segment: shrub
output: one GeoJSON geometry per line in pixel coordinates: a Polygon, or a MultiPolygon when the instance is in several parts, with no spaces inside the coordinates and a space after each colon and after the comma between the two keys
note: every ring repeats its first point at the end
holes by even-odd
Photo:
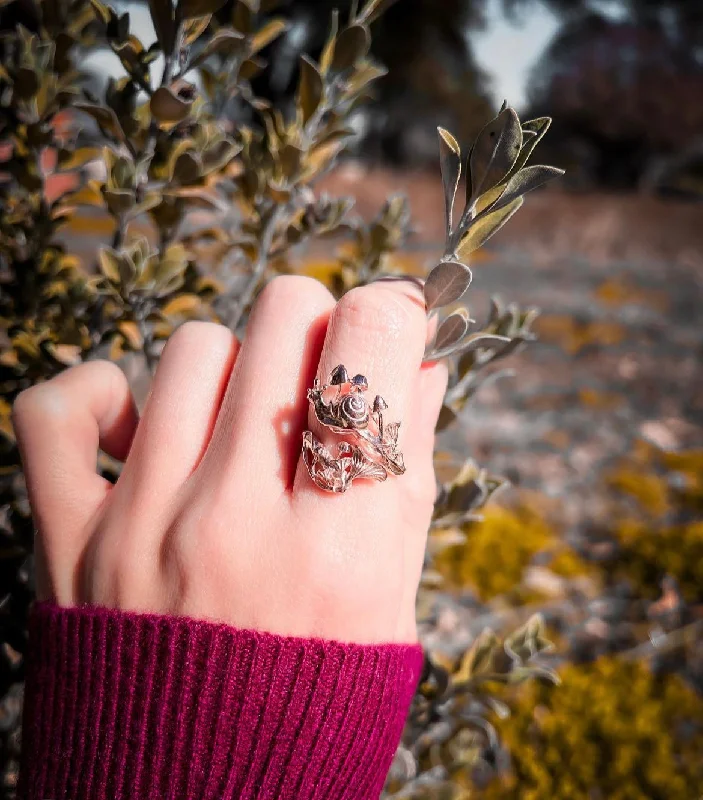
{"type": "Polygon", "coordinates": [[[510,778],[492,785],[479,796],[488,800],[541,800],[552,797],[562,800],[601,799],[606,800],[689,800],[698,796],[703,785],[703,763],[700,758],[703,745],[703,700],[677,676],[655,676],[645,663],[605,657],[589,665],[568,666],[560,671],[562,683],[557,693],[535,683],[525,686],[510,718],[496,723],[502,737],[511,752],[512,768],[510,778]]]}
{"type": "Polygon", "coordinates": [[[608,567],[613,576],[628,580],[639,595],[649,599],[658,597],[662,580],[667,577],[674,579],[685,600],[691,603],[700,602],[703,597],[703,525],[700,515],[703,504],[703,452],[694,450],[667,454],[642,443],[638,451],[612,471],[607,480],[618,495],[613,514],[612,535],[617,547],[608,567]]]}
{"type": "Polygon", "coordinates": [[[529,594],[524,584],[524,573],[539,554],[541,563],[545,565],[556,575],[569,576],[585,572],[587,567],[560,539],[537,509],[527,504],[522,504],[513,509],[492,505],[482,515],[481,521],[472,521],[464,525],[459,541],[443,549],[436,559],[436,567],[452,587],[473,589],[483,601],[487,601],[497,596],[523,602],[533,599],[534,594],[529,594]]]}

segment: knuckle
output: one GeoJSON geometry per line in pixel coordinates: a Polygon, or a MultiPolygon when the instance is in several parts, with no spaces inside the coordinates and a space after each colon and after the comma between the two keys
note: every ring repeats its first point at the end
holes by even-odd
{"type": "Polygon", "coordinates": [[[279,313],[295,309],[304,308],[322,309],[333,304],[334,300],[330,292],[322,283],[311,277],[298,275],[280,275],[275,277],[264,287],[257,300],[258,313],[271,311],[279,313]]]}
{"type": "Polygon", "coordinates": [[[50,380],[33,386],[21,392],[14,401],[12,411],[12,421],[15,428],[19,428],[26,424],[31,422],[38,418],[57,417],[65,415],[68,409],[65,397],[59,386],[54,381],[50,380]]]}
{"type": "Polygon", "coordinates": [[[231,332],[223,325],[213,322],[198,320],[188,320],[179,326],[169,338],[164,349],[164,355],[183,350],[205,350],[209,351],[223,342],[228,346],[232,338],[231,332]]]}
{"type": "Polygon", "coordinates": [[[84,393],[85,380],[89,379],[92,385],[106,386],[116,393],[127,380],[121,368],[116,364],[106,359],[95,359],[70,367],[51,379],[34,385],[21,392],[14,401],[12,409],[12,422],[17,427],[35,419],[48,420],[66,420],[75,414],[77,405],[84,393]]]}
{"type": "MultiPolygon", "coordinates": [[[[114,386],[126,382],[126,378],[124,373],[120,367],[115,363],[106,359],[96,359],[71,368],[76,370],[75,375],[77,375],[79,370],[89,371],[90,376],[97,382],[104,382],[114,386]]],[[[58,377],[63,377],[67,380],[71,378],[70,369],[58,377]]]]}
{"type": "Polygon", "coordinates": [[[365,286],[351,289],[339,300],[336,310],[337,320],[349,326],[392,337],[402,336],[413,323],[412,310],[409,303],[395,292],[381,287],[365,286]]]}

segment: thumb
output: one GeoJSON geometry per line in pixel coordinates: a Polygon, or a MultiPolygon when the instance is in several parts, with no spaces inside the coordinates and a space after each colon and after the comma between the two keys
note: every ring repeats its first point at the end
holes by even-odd
{"type": "Polygon", "coordinates": [[[138,423],[138,414],[126,377],[114,363],[95,360],[76,366],[47,381],[22,392],[14,402],[12,418],[22,461],[33,518],[38,532],[37,550],[38,582],[38,594],[42,600],[47,593],[65,602],[72,596],[75,567],[90,534],[88,524],[104,500],[112,484],[95,471],[99,447],[113,457],[123,461],[126,457],[138,423]]]}

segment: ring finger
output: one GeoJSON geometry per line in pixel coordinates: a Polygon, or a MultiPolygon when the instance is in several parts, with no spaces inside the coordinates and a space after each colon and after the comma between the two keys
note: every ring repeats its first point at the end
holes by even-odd
{"type": "MultiPolygon", "coordinates": [[[[388,406],[383,418],[389,422],[401,422],[406,419],[411,407],[411,395],[417,381],[427,334],[427,323],[422,295],[414,285],[404,281],[376,283],[352,289],[339,300],[331,315],[317,373],[318,380],[327,384],[332,371],[339,365],[344,365],[350,377],[360,374],[367,378],[369,388],[366,397],[370,406],[379,394],[388,406]]],[[[301,458],[297,470],[295,488],[297,493],[323,498],[323,494],[313,483],[301,458]]],[[[314,409],[309,409],[309,430],[329,448],[340,441],[339,436],[330,432],[317,420],[314,409]]],[[[398,439],[399,449],[412,433],[401,425],[398,439]]],[[[394,478],[380,485],[374,484],[376,491],[393,491],[394,478]]],[[[372,482],[360,481],[359,488],[372,482]]]]}

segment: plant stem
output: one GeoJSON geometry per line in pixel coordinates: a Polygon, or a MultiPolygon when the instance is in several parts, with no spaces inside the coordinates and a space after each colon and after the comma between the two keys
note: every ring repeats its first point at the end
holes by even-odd
{"type": "Polygon", "coordinates": [[[243,290],[240,294],[235,303],[230,322],[230,329],[236,330],[246,309],[251,302],[257,287],[265,271],[269,257],[276,226],[285,209],[284,205],[276,205],[266,214],[262,214],[265,219],[262,228],[259,246],[256,260],[253,265],[251,274],[243,290]]]}

